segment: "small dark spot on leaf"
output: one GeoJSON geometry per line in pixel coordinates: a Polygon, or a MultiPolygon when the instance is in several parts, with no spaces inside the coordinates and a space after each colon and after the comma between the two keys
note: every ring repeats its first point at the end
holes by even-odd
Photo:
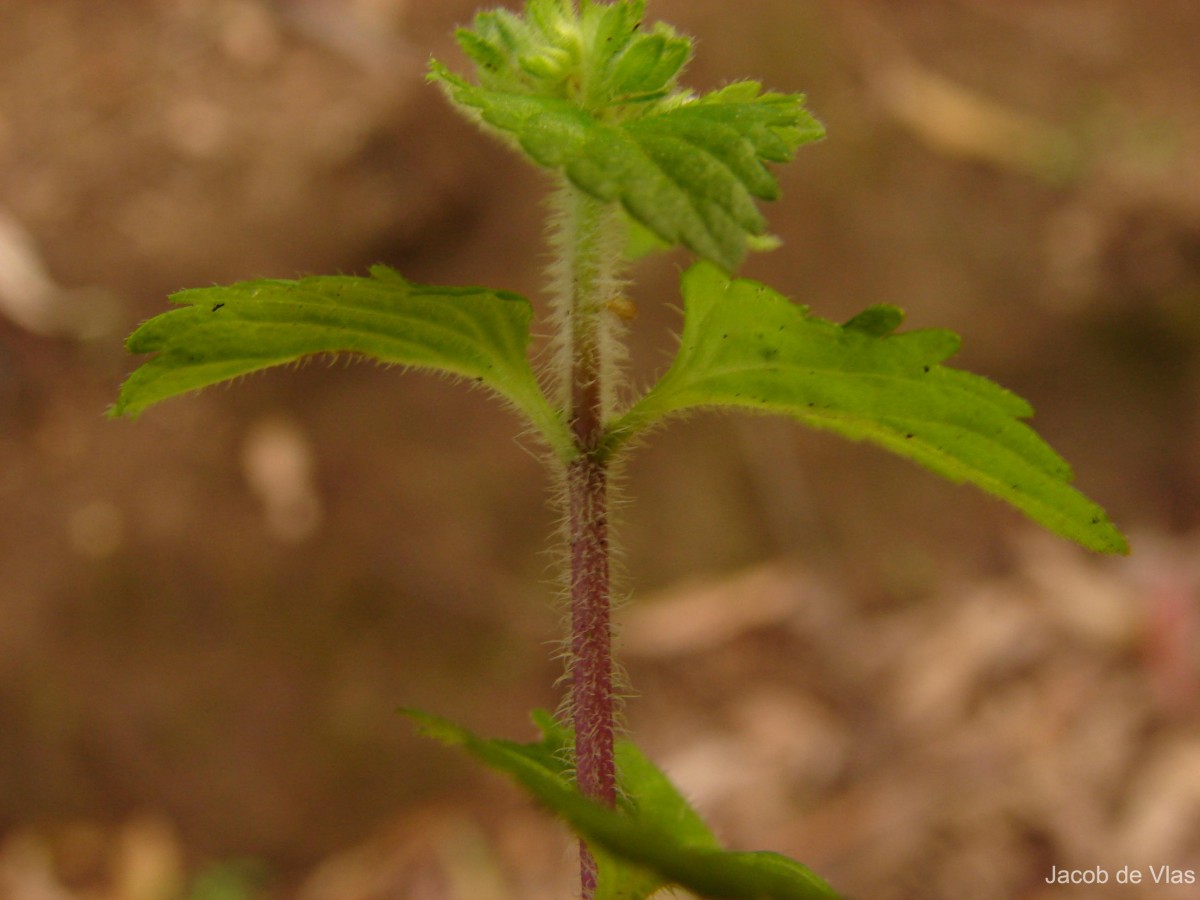
{"type": "Polygon", "coordinates": [[[225,302],[218,302],[213,305],[211,311],[215,312],[225,306],[225,302]]]}
{"type": "Polygon", "coordinates": [[[928,365],[924,365],[923,368],[923,372],[927,373],[930,372],[930,366],[928,365]]]}
{"type": "Polygon", "coordinates": [[[906,439],[911,439],[915,436],[914,435],[913,433],[908,433],[905,435],[906,439]]]}

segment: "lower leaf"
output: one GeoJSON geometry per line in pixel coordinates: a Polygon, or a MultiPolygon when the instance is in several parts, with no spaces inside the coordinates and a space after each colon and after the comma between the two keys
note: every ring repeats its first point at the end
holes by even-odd
{"type": "Polygon", "coordinates": [[[601,868],[597,900],[643,900],[662,888],[675,885],[712,900],[838,900],[835,891],[807,867],[780,854],[768,852],[743,853],[722,850],[706,826],[669,781],[630,741],[618,743],[618,776],[622,799],[618,809],[610,809],[585,798],[570,780],[562,752],[569,744],[569,733],[543,713],[534,717],[544,733],[541,741],[528,744],[480,738],[452,722],[407,708],[403,713],[415,721],[422,732],[445,743],[460,746],[481,762],[511,777],[544,806],[564,819],[591,847],[601,868]]]}

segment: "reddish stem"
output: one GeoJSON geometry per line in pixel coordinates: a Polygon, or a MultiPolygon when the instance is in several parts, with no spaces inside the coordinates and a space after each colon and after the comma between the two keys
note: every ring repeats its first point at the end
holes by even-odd
{"type": "MultiPolygon", "coordinates": [[[[606,469],[604,464],[583,455],[571,463],[568,472],[571,559],[572,663],[571,681],[575,736],[575,759],[577,784],[584,795],[612,807],[615,803],[614,726],[610,616],[608,529],[606,506],[606,469]]],[[[596,864],[584,843],[580,841],[582,897],[587,900],[593,897],[597,882],[596,864]]]]}
{"type": "MultiPolygon", "coordinates": [[[[598,450],[604,433],[606,379],[612,364],[606,366],[601,307],[614,288],[615,270],[621,260],[621,222],[618,211],[563,184],[563,228],[557,239],[564,267],[559,272],[560,295],[566,302],[561,322],[566,332],[566,398],[577,455],[568,463],[566,475],[572,633],[570,676],[577,784],[583,796],[612,807],[616,799],[612,641],[610,615],[610,577],[607,496],[608,462],[598,450]]],[[[584,842],[579,842],[582,900],[593,900],[598,882],[597,865],[584,842]]]]}

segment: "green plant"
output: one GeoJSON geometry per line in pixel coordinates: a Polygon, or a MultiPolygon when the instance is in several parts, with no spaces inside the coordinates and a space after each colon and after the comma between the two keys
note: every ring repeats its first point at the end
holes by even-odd
{"type": "Polygon", "coordinates": [[[822,320],[760,283],[730,277],[749,248],[770,245],[756,200],[774,200],[779,189],[766,164],[789,161],[798,147],[825,134],[797,95],[773,94],[746,80],[698,97],[677,85],[692,44],[665,24],[645,25],[643,0],[527,0],[523,13],[483,12],[456,37],[476,69],[471,81],[434,62],[429,74],[459,109],[554,175],[552,249],[553,356],[540,380],[528,359],[531,307],[526,299],[501,290],[416,286],[382,265],[365,277],[330,276],[186,290],[171,297],[181,307],[143,323],[127,341],[131,352],[154,354],[125,381],[113,413],[134,415],[168,397],[313,354],[346,353],[449,373],[484,385],[514,408],[544,445],[547,465],[562,484],[571,615],[569,697],[562,720],[535,713],[542,738],[530,744],[483,740],[444,720],[407,710],[422,730],[504,771],[581,835],[581,885],[584,898],[642,898],[673,884],[707,897],[804,898],[836,896],[804,866],[772,853],[727,853],[668,781],[629,741],[619,739],[610,638],[609,476],[613,465],[648,430],[687,410],[724,407],[770,412],[885,447],[955,481],[975,483],[1059,534],[1100,553],[1126,553],[1126,541],[1098,506],[1070,486],[1069,466],[1022,421],[1033,412],[1023,400],[981,377],[942,365],[958,349],[958,337],[942,329],[896,333],[903,314],[895,307],[873,306],[842,325],[822,320]],[[621,381],[622,335],[631,306],[623,291],[628,264],[640,251],[682,244],[700,259],[682,277],[684,317],[677,355],[656,384],[633,399],[621,381]]]}

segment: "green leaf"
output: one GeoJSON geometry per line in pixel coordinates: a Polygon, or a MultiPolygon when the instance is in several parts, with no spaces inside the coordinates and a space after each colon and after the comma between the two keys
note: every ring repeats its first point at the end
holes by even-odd
{"type": "Polygon", "coordinates": [[[563,757],[569,733],[543,714],[537,720],[543,731],[542,741],[528,744],[483,739],[446,720],[414,710],[403,710],[427,736],[461,747],[483,763],[511,777],[541,803],[564,819],[590,845],[601,868],[597,900],[642,900],[663,887],[676,884],[700,896],[720,900],[836,900],[837,894],[807,867],[782,855],[768,852],[742,853],[721,850],[704,824],[668,780],[628,741],[620,741],[617,750],[622,805],[617,811],[584,798],[569,780],[563,757]]]}
{"type": "Polygon", "coordinates": [[[665,91],[687,62],[690,55],[690,41],[675,36],[667,30],[661,29],[657,32],[635,38],[626,43],[619,55],[615,56],[607,66],[601,88],[610,97],[620,102],[627,102],[634,98],[656,96],[665,91]]]}
{"type": "Polygon", "coordinates": [[[161,400],[269,367],[294,362],[310,355],[350,353],[381,362],[441,371],[482,384],[505,398],[531,421],[550,446],[566,458],[573,453],[570,434],[540,388],[526,358],[531,310],[528,300],[511,293],[474,288],[451,288],[414,285],[389,268],[376,266],[369,277],[325,276],[297,280],[263,280],[179,292],[170,299],[181,306],[145,322],[126,341],[130,352],[155,354],[126,380],[111,413],[135,416],[161,400]]]}
{"type": "Polygon", "coordinates": [[[459,33],[460,44],[476,65],[477,83],[473,84],[432,61],[430,78],[442,84],[453,101],[526,152],[537,164],[563,172],[575,186],[602,201],[620,202],[631,216],[669,245],[680,244],[731,272],[745,256],[747,239],[764,233],[765,222],[754,201],[777,199],[779,186],[765,164],[790,160],[799,145],[823,137],[823,127],[805,111],[801,95],[765,93],[756,82],[739,82],[698,98],[676,88],[675,79],[690,54],[690,42],[663,24],[639,30],[643,3],[584,4],[578,16],[565,4],[530,2],[524,19],[503,11],[477,15],[474,31],[459,33]]]}
{"type": "Polygon", "coordinates": [[[760,283],[742,279],[730,280],[712,265],[694,265],[683,277],[685,320],[678,355],[663,378],[610,429],[612,449],[669,414],[705,407],[733,407],[785,414],[814,427],[831,430],[851,439],[871,441],[957,482],[969,482],[1006,501],[1051,530],[1099,553],[1127,553],[1128,544],[1101,508],[1071,486],[1070,466],[1021,420],[1033,414],[1027,402],[982,377],[940,364],[958,350],[959,337],[946,330],[920,330],[892,335],[902,316],[894,307],[873,307],[841,326],[816,317],[760,283]]]}
{"type": "MultiPolygon", "coordinates": [[[[639,817],[641,821],[670,835],[683,847],[720,851],[720,845],[708,827],[666,775],[646,757],[636,745],[627,740],[617,740],[615,748],[621,808],[639,817]]],[[[618,900],[646,897],[669,884],[667,877],[655,869],[632,864],[601,847],[594,847],[593,851],[600,877],[596,900],[618,900]]]]}

